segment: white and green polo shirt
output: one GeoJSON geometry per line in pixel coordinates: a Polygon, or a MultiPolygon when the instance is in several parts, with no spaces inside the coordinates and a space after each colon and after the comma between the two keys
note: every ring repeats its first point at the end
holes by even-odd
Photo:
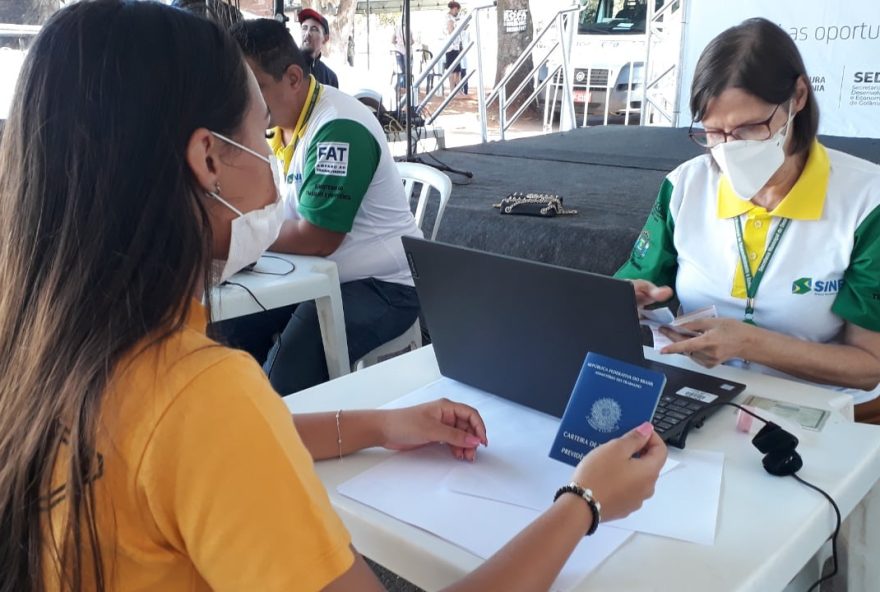
{"type": "Polygon", "coordinates": [[[337,263],[341,283],[368,278],[412,286],[413,282],[400,239],[403,235],[422,237],[404,193],[402,181],[389,150],[385,136],[375,116],[360,102],[336,89],[318,84],[312,77],[306,102],[296,127],[293,141],[285,146],[278,128],[269,143],[282,164],[287,188],[285,199],[287,219],[304,219],[318,227],[347,234],[340,246],[329,258],[337,263]]]}
{"type": "MultiPolygon", "coordinates": [[[[657,200],[627,262],[616,272],[617,277],[648,280],[658,285],[673,286],[685,313],[714,303],[721,317],[744,319],[746,304],[746,290],[736,229],[737,219],[742,229],[742,238],[751,273],[755,273],[782,218],[790,220],[774,251],[754,299],[754,323],[765,328],[813,342],[835,342],[846,322],[874,331],[880,331],[880,167],[847,154],[827,149],[817,142],[811,148],[803,173],[787,196],[772,212],[737,197],[709,154],[692,159],[671,172],[662,184],[657,200]]],[[[880,395],[880,387],[871,392],[848,389],[858,403],[880,395]]],[[[782,373],[752,363],[751,368],[773,374],[782,373]]]]}

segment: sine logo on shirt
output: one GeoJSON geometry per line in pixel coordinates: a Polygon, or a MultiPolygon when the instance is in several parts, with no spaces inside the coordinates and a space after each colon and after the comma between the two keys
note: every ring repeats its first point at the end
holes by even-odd
{"type": "Polygon", "coordinates": [[[322,175],[341,176],[347,176],[349,159],[350,147],[349,143],[331,142],[322,142],[317,144],[317,160],[315,166],[315,172],[322,175]]]}
{"type": "Polygon", "coordinates": [[[815,279],[808,277],[804,277],[793,281],[792,286],[792,294],[799,295],[813,294],[824,295],[836,295],[842,288],[845,282],[844,278],[832,279],[815,279]]]}

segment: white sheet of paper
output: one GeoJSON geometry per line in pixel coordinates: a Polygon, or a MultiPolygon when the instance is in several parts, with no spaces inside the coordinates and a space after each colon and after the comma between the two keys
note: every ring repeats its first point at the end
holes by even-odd
{"type": "MultiPolygon", "coordinates": [[[[444,483],[451,491],[542,511],[552,504],[552,491],[571,479],[572,467],[548,457],[559,423],[559,419],[524,407],[446,378],[441,379],[390,404],[397,407],[415,404],[444,396],[478,408],[486,423],[490,447],[478,450],[478,461],[471,464],[454,463],[444,483]]],[[[708,545],[714,544],[724,455],[712,452],[672,449],[652,499],[647,501],[640,510],[623,520],[607,523],[616,527],[708,545]]]]}
{"type": "Polygon", "coordinates": [[[653,340],[652,348],[658,351],[673,343],[673,341],[661,332],[660,328],[664,324],[648,320],[641,320],[639,324],[646,326],[651,329],[653,340]]]}
{"type": "MultiPolygon", "coordinates": [[[[452,492],[442,484],[451,469],[462,461],[454,460],[444,447],[435,446],[398,454],[340,485],[337,490],[342,494],[410,524],[426,530],[485,559],[491,556],[540,514],[535,510],[452,492]]],[[[566,592],[575,586],[631,536],[631,532],[621,529],[606,528],[581,541],[555,581],[552,590],[566,592]]]]}
{"type": "MultiPolygon", "coordinates": [[[[552,496],[547,493],[570,481],[574,468],[548,456],[559,425],[559,420],[542,414],[524,414],[522,419],[510,419],[509,426],[520,426],[521,430],[510,429],[491,434],[489,447],[478,451],[479,462],[456,466],[451,472],[445,484],[452,490],[461,493],[491,499],[542,511],[552,505],[552,496]]],[[[677,466],[679,461],[668,459],[662,470],[661,475],[677,466]]],[[[509,416],[518,415],[522,409],[509,409],[509,416]]],[[[495,423],[498,419],[493,417],[491,422],[495,423]]]]}
{"type": "MultiPolygon", "coordinates": [[[[552,496],[547,495],[547,491],[555,491],[560,485],[570,481],[573,467],[555,460],[537,450],[526,442],[508,442],[499,444],[497,437],[491,448],[480,451],[479,463],[456,466],[447,478],[446,485],[452,491],[543,511],[552,505],[552,496]]],[[[664,474],[680,465],[677,461],[669,458],[661,471],[661,479],[656,487],[660,488],[664,474]]]]}
{"type": "Polygon", "coordinates": [[[660,324],[668,324],[674,321],[675,317],[671,310],[667,307],[662,307],[655,309],[639,309],[639,314],[641,318],[650,321],[660,324]]]}
{"type": "MultiPolygon", "coordinates": [[[[445,447],[433,446],[398,454],[338,486],[339,493],[408,523],[428,531],[485,559],[492,555],[539,515],[539,510],[453,492],[445,485],[450,472],[463,464],[451,456],[445,447]]],[[[489,448],[479,450],[475,466],[481,465],[487,452],[493,449],[495,436],[504,441],[506,432],[518,432],[524,424],[533,427],[548,422],[558,424],[558,419],[514,404],[459,383],[443,378],[389,403],[385,408],[399,408],[445,397],[477,407],[487,423],[489,448]]],[[[579,544],[551,588],[559,592],[565,592],[573,588],[627,540],[633,534],[628,530],[607,528],[599,531],[579,544]]],[[[562,481],[553,481],[549,497],[561,485],[570,481],[571,467],[546,458],[558,465],[562,481]]],[[[544,447],[549,451],[553,435],[544,447]]]]}
{"type": "Polygon", "coordinates": [[[654,496],[646,501],[640,510],[621,520],[606,523],[606,526],[626,529],[684,540],[705,545],[714,545],[724,461],[724,455],[720,452],[700,450],[682,450],[670,449],[669,458],[680,461],[678,467],[661,478],[658,482],[654,496]]]}

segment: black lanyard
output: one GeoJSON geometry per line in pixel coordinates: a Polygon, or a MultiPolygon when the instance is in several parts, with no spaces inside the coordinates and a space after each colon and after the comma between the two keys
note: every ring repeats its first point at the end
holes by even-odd
{"type": "Polygon", "coordinates": [[[737,216],[734,220],[737,242],[747,295],[744,319],[747,323],[754,324],[753,318],[755,309],[754,300],[768,264],[776,251],[779,242],[790,223],[790,219],[781,217],[779,223],[753,276],[751,271],[743,237],[742,222],[737,216]]]}

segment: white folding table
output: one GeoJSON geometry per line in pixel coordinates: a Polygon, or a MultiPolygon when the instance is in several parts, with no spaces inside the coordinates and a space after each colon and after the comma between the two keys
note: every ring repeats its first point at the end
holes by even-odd
{"type": "Polygon", "coordinates": [[[311,300],[316,300],[317,310],[329,375],[331,379],[351,373],[345,329],[345,322],[337,266],[334,262],[325,258],[273,253],[262,256],[252,271],[242,271],[232,276],[226,284],[217,287],[211,292],[212,321],[216,322],[311,300]],[[291,264],[295,266],[293,272],[287,273],[291,268],[291,264]]]}
{"type": "MultiPolygon", "coordinates": [[[[761,457],[744,434],[734,431],[734,410],[722,409],[689,436],[688,447],[722,451],[726,455],[715,545],[704,546],[656,536],[636,534],[577,587],[578,591],[596,590],[769,591],[806,588],[804,580],[816,574],[803,569],[812,565],[833,528],[833,514],[827,500],[790,478],[772,477],[761,467],[761,457]]],[[[709,372],[749,385],[742,397],[750,394],[833,410],[823,431],[801,446],[805,464],[799,476],[826,490],[837,502],[844,516],[859,515],[857,557],[850,556],[850,590],[871,590],[878,580],[876,524],[868,524],[877,507],[877,482],[880,477],[880,427],[851,423],[852,405],[832,391],[734,368],[720,367],[709,372]]],[[[336,486],[387,458],[390,451],[368,450],[343,459],[318,462],[315,467],[359,551],[426,590],[436,590],[454,581],[479,565],[483,560],[438,537],[336,493],[336,486]]],[[[353,408],[373,408],[394,400],[441,377],[432,347],[428,346],[353,374],[285,398],[290,409],[296,413],[353,408]]],[[[665,362],[700,370],[684,356],[664,356],[665,362]]]]}

